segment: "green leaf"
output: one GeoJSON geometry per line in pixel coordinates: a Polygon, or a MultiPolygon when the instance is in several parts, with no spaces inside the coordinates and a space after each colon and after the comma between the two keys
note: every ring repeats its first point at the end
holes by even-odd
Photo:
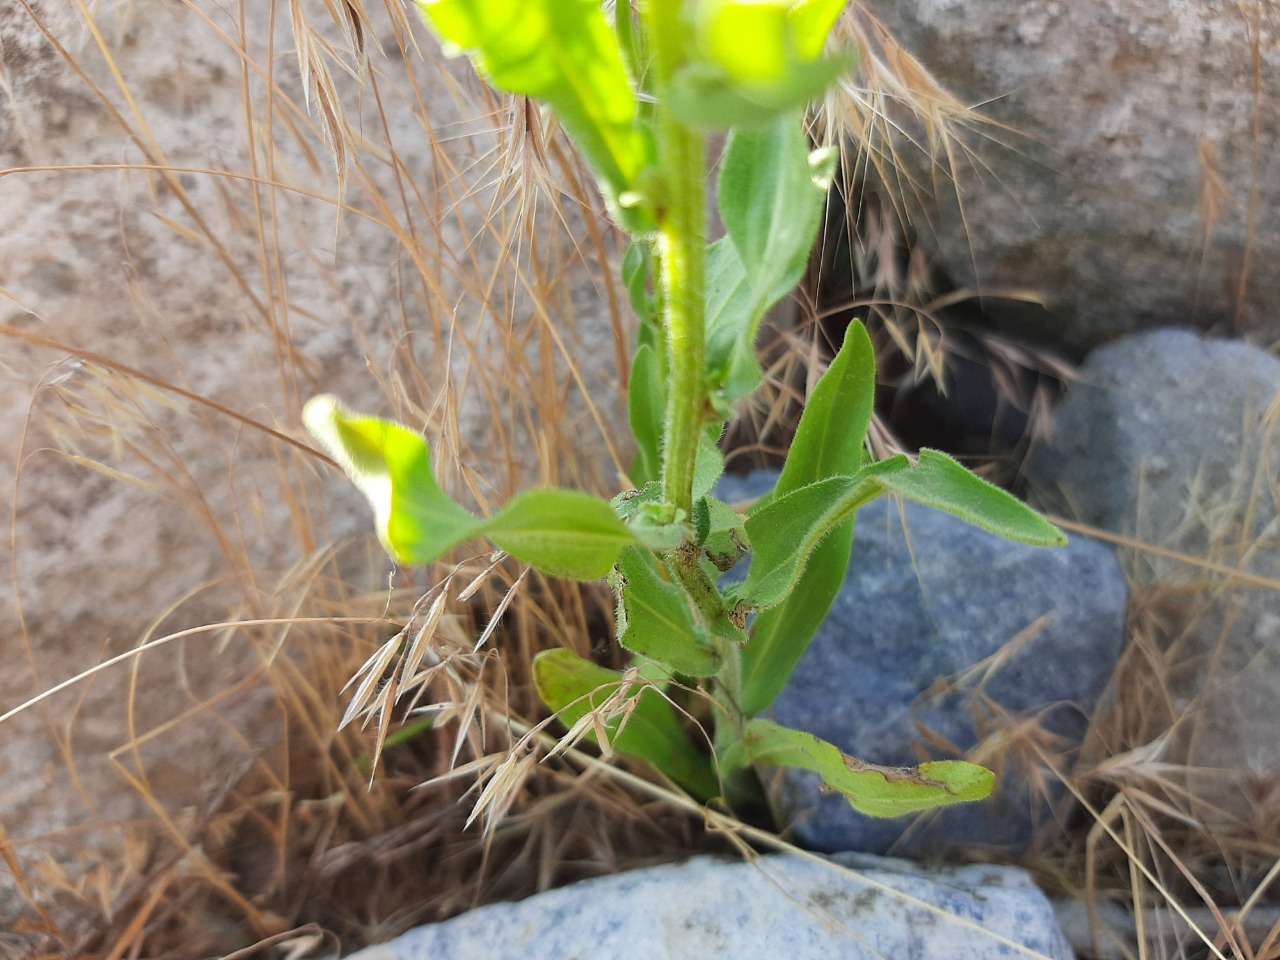
{"type": "MultiPolygon", "coordinates": [[[[618,719],[606,724],[612,747],[620,753],[647,761],[697,798],[704,801],[720,794],[718,781],[709,763],[682,729],[677,714],[656,688],[644,685],[629,695],[635,706],[620,732],[618,719]]],[[[540,697],[567,727],[571,727],[608,698],[623,680],[622,674],[597,666],[564,648],[540,652],[533,660],[533,678],[540,697]]],[[[594,733],[587,736],[595,742],[594,733]]]]}
{"type": "Polygon", "coordinates": [[[429,446],[421,436],[401,424],[347,412],[332,396],[321,396],[310,400],[302,412],[305,425],[342,467],[373,505],[379,537],[395,561],[412,566],[431,562],[462,543],[486,536],[513,556],[551,575],[587,581],[602,578],[609,572],[624,547],[637,539],[606,502],[582,493],[562,490],[534,490],[518,496],[491,519],[477,518],[442,492],[431,471],[429,446]]]}
{"type": "Polygon", "coordinates": [[[794,588],[816,546],[841,524],[853,517],[857,509],[883,492],[883,486],[877,482],[879,474],[909,469],[907,457],[899,456],[867,467],[853,475],[832,477],[798,489],[784,496],[771,498],[748,515],[745,525],[754,550],[747,579],[736,592],[750,605],[763,610],[781,603],[794,588]]]}
{"type": "Polygon", "coordinates": [[[1042,546],[1064,546],[1068,541],[1061,531],[1012,495],[980,478],[947,455],[930,449],[920,450],[917,464],[910,470],[888,474],[880,480],[889,490],[910,500],[948,512],[976,526],[1009,540],[1042,546]]]}
{"type": "Polygon", "coordinates": [[[637,349],[633,359],[629,384],[628,413],[631,430],[637,446],[636,457],[631,469],[631,480],[641,486],[661,477],[662,464],[661,460],[666,400],[658,355],[651,347],[643,345],[637,349]]]}
{"type": "Polygon", "coordinates": [[[765,129],[732,133],[725,149],[717,190],[719,206],[728,236],[739,254],[756,298],[776,302],[789,293],[803,276],[820,223],[834,168],[825,160],[816,169],[810,160],[810,151],[800,112],[779,118],[765,129]]]}
{"type": "Polygon", "coordinates": [[[641,173],[653,164],[655,152],[650,134],[637,123],[637,105],[617,39],[597,0],[418,0],[419,9],[447,46],[447,53],[466,52],[479,70],[496,88],[539,99],[549,104],[599,178],[615,215],[632,233],[652,228],[652,221],[637,208],[624,209],[621,196],[636,189],[641,173]]]}
{"type": "Polygon", "coordinates": [[[759,128],[784,112],[801,110],[818,97],[855,61],[849,53],[822,59],[822,49],[840,8],[832,10],[830,0],[814,0],[799,4],[782,0],[698,0],[693,21],[696,56],[673,79],[663,98],[673,115],[687,125],[700,128],[759,128]]]}
{"type": "Polygon", "coordinates": [[[887,491],[944,511],[1005,538],[1034,545],[1059,546],[1067,542],[1062,533],[1013,496],[973,475],[952,459],[936,451],[923,450],[914,466],[903,454],[866,467],[851,476],[832,477],[771,499],[751,512],[745,524],[753,546],[753,561],[746,581],[734,594],[762,610],[779,604],[795,586],[817,544],[866,503],[887,491]]]}
{"type": "Polygon", "coordinates": [[[630,243],[624,256],[621,268],[621,276],[634,312],[641,323],[641,332],[650,331],[655,321],[655,304],[653,296],[648,290],[648,283],[650,272],[650,246],[648,240],[642,239],[630,243]]]}
{"type": "Polygon", "coordinates": [[[749,539],[746,532],[743,519],[731,506],[717,499],[707,496],[698,501],[706,511],[706,532],[701,536],[700,543],[707,557],[719,573],[730,569],[749,551],[749,539]]]}
{"type": "Polygon", "coordinates": [[[926,763],[914,768],[886,767],[863,762],[845,754],[835,746],[810,734],[786,728],[765,719],[753,719],[743,729],[742,746],[753,762],[763,765],[799,768],[817,773],[827,787],[844,795],[854,809],[870,817],[890,818],[943,806],[982,800],[989,796],[994,786],[994,774],[984,767],[963,761],[941,761],[926,763]]]}
{"type": "Polygon", "coordinates": [[[722,660],[708,641],[706,630],[698,620],[686,591],[681,585],[668,580],[654,555],[646,549],[631,547],[623,552],[610,579],[616,594],[618,639],[621,645],[632,652],[666,666],[674,672],[691,676],[711,676],[717,672],[722,660]]]}
{"type": "Polygon", "coordinates": [[[655,479],[645,483],[641,488],[622,492],[613,498],[610,505],[618,516],[625,521],[629,521],[642,511],[664,503],[661,481],[655,479]]]}
{"type": "Polygon", "coordinates": [[[485,535],[507,553],[547,574],[573,580],[595,580],[607,575],[624,548],[635,542],[635,536],[617,516],[607,502],[580,492],[554,489],[539,489],[520,494],[484,526],[485,535]]]}
{"type": "Polygon", "coordinates": [[[788,4],[780,2],[739,2],[735,0],[702,0],[697,5],[697,37],[702,53],[722,68],[733,79],[750,83],[765,83],[782,79],[791,63],[787,22],[788,4]]]}
{"type": "Polygon", "coordinates": [[[874,408],[876,368],[874,347],[862,323],[854,319],[847,328],[841,348],[807,400],[784,466],[773,494],[780,496],[828,477],[853,474],[861,466],[866,438],[874,408]]]}
{"type": "Polygon", "coordinates": [[[718,187],[719,206],[729,236],[708,249],[707,283],[708,293],[707,344],[708,369],[712,388],[723,393],[723,402],[730,404],[753,391],[761,379],[754,344],[765,312],[793,290],[804,275],[824,209],[826,193],[834,173],[835,154],[830,150],[810,154],[800,114],[787,114],[760,131],[734,130],[726,147],[718,187]]]}
{"type": "MultiPolygon", "coordinates": [[[[862,324],[854,320],[847,329],[843,345],[809,397],[773,495],[780,496],[829,477],[856,472],[861,464],[865,439],[873,411],[876,369],[874,348],[862,324]]],[[[841,589],[849,563],[854,533],[854,521],[851,517],[831,530],[815,548],[795,585],[780,604],[759,614],[753,624],[751,641],[742,651],[742,709],[748,717],[767,709],[785,686],[841,589]]]]}
{"type": "Polygon", "coordinates": [[[633,83],[643,74],[648,58],[643,35],[636,27],[635,18],[628,1],[619,15],[615,6],[614,26],[618,41],[620,51],[624,59],[630,78],[633,83]]]}
{"type": "Polygon", "coordinates": [[[751,626],[751,639],[742,649],[743,690],[741,709],[745,716],[752,716],[767,710],[782,691],[826,617],[844,582],[852,550],[854,535],[854,520],[850,518],[837,526],[814,548],[802,573],[780,604],[758,612],[751,626]]]}
{"type": "Polygon", "coordinates": [[[724,457],[718,446],[719,435],[723,429],[723,425],[710,427],[699,440],[696,455],[692,492],[694,501],[708,494],[723,474],[725,467],[724,457]]]}
{"type": "Polygon", "coordinates": [[[421,436],[400,424],[352,413],[344,409],[333,396],[315,396],[303,409],[303,420],[309,431],[339,464],[374,507],[377,534],[386,549],[397,562],[410,565],[429,563],[454,547],[479,535],[485,524],[446,495],[437,484],[431,468],[429,446],[421,436]]]}
{"type": "Polygon", "coordinates": [[[718,412],[726,418],[734,417],[733,402],[752,394],[761,383],[762,373],[756,354],[755,343],[760,323],[767,309],[754,298],[741,260],[729,237],[724,237],[707,248],[707,350],[709,383],[718,412]]]}
{"type": "Polygon", "coordinates": [[[627,491],[616,496],[610,503],[615,512],[625,523],[638,542],[654,552],[665,553],[673,550],[691,536],[691,526],[682,511],[664,499],[661,480],[651,480],[646,483],[642,489],[627,491]]]}

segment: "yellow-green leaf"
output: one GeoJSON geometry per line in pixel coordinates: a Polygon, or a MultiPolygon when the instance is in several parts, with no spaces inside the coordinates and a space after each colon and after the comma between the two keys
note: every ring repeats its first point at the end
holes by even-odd
{"type": "Polygon", "coordinates": [[[391,556],[399,563],[414,565],[430,563],[462,543],[485,536],[513,556],[552,576],[591,581],[607,575],[624,547],[637,540],[607,502],[580,492],[561,490],[533,490],[520,495],[489,520],[476,517],[442,491],[432,473],[429,446],[420,435],[399,423],[347,412],[331,395],[312,399],[303,410],[304,423],[368,498],[374,509],[378,535],[391,556]]]}
{"type": "Polygon", "coordinates": [[[655,154],[651,136],[637,121],[637,103],[618,42],[597,0],[417,0],[420,10],[445,43],[447,51],[469,53],[478,70],[498,89],[539,99],[551,107],[597,175],[616,216],[632,231],[652,228],[640,210],[618,204],[622,193],[636,190],[639,174],[651,165],[655,154]]]}

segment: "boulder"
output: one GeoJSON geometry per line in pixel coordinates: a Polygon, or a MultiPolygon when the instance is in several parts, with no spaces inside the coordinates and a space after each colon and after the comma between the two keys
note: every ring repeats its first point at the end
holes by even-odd
{"type": "MultiPolygon", "coordinates": [[[[926,72],[962,104],[975,106],[997,123],[960,134],[965,144],[951,146],[956,168],[940,174],[923,144],[936,144],[937,129],[919,129],[900,115],[894,181],[888,185],[931,259],[957,284],[986,295],[982,307],[1004,330],[1081,355],[1091,347],[1132,330],[1175,322],[1248,334],[1264,343],[1280,338],[1280,184],[1268,161],[1280,146],[1280,45],[1274,44],[1275,6],[1263,2],[1153,4],[1139,0],[893,0],[875,5],[874,15],[926,72]],[[1000,298],[1002,291],[1031,291],[1043,298],[1045,307],[1000,298]]],[[[887,64],[902,64],[901,52],[891,40],[870,54],[887,64]]]]}
{"type": "MultiPolygon", "coordinates": [[[[327,615],[335,609],[299,604],[315,581],[384,589],[389,563],[372,540],[371,512],[341,473],[235,416],[307,442],[298,414],[309,395],[333,391],[354,407],[410,420],[438,440],[446,481],[457,490],[463,470],[476,468],[484,495],[496,501],[537,480],[588,484],[607,462],[601,440],[623,422],[614,361],[619,299],[606,294],[613,254],[609,233],[584,229],[591,212],[568,199],[563,227],[543,199],[529,223],[539,223],[537,271],[504,269],[523,254],[507,182],[491,164],[503,126],[483,113],[495,105],[464,61],[445,62],[423,29],[411,41],[377,3],[367,38],[378,95],[337,66],[356,59],[323,4],[298,4],[318,33],[341,106],[358,135],[341,195],[316,104],[301,87],[287,4],[236,4],[149,1],[81,4],[0,4],[0,324],[0,475],[17,553],[1,582],[0,713],[148,637],[233,617],[327,615]],[[577,463],[540,465],[531,450],[558,449],[555,434],[531,436],[526,413],[535,382],[557,397],[568,379],[560,341],[576,360],[582,388],[565,388],[562,426],[579,434],[577,463]],[[317,575],[311,559],[345,537],[357,540],[343,569],[317,575]],[[586,390],[602,419],[587,416],[586,390]],[[537,310],[527,284],[541,285],[537,310]]],[[[270,685],[259,678],[286,639],[258,633],[199,635],[144,657],[135,697],[128,664],[105,672],[0,729],[0,821],[24,858],[91,849],[95,838],[148,812],[108,755],[133,741],[144,769],[131,773],[174,809],[203,810],[258,753],[279,741],[270,685]]],[[[0,877],[0,928],[10,929],[5,880],[0,877]]]]}
{"type": "Polygon", "coordinates": [[[1180,718],[1160,759],[1188,764],[1216,783],[1210,808],[1197,816],[1256,817],[1252,791],[1241,790],[1242,780],[1280,774],[1280,590],[1280,467],[1280,359],[1239,340],[1209,340],[1188,329],[1167,329],[1132,335],[1091,353],[1054,418],[1051,434],[1027,461],[1027,476],[1039,501],[1054,509],[1133,541],[1123,553],[1135,590],[1164,596],[1170,702],[1180,718]]]}
{"type": "Polygon", "coordinates": [[[1064,960],[1073,957],[1048,902],[1023,871],[1006,867],[981,866],[929,871],[907,862],[866,857],[843,858],[839,864],[775,855],[744,863],[707,857],[585,881],[515,903],[486,906],[447,921],[415,929],[390,942],[358,952],[351,960],[532,960],[621,956],[655,960],[700,960],[707,957],[732,957],[736,960],[824,960],[835,956],[856,960],[889,957],[923,960],[985,960],[1032,955],[1064,960]]]}

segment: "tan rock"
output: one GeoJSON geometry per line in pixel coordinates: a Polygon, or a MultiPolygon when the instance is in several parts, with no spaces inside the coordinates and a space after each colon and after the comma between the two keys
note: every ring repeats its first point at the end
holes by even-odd
{"type": "MultiPolygon", "coordinates": [[[[0,318],[6,326],[0,345],[0,473],[13,495],[14,575],[2,584],[6,626],[0,632],[0,712],[144,640],[218,619],[306,614],[295,566],[342,537],[370,542],[370,513],[341,476],[283,439],[301,440],[299,408],[314,392],[335,392],[353,407],[405,418],[440,440],[443,477],[494,504],[533,480],[614,487],[617,475],[601,437],[616,443],[621,420],[614,336],[624,323],[610,285],[617,240],[552,179],[524,225],[500,147],[503,122],[477,112],[499,104],[461,63],[445,64],[423,30],[414,34],[423,51],[402,53],[395,26],[381,9],[369,52],[376,83],[360,84],[324,53],[354,134],[341,219],[333,163],[301,87],[287,4],[245,4],[249,23],[237,24],[234,4],[139,2],[97,5],[93,30],[69,4],[0,6],[0,166],[0,318]],[[563,398],[563,417],[542,423],[525,415],[548,397],[563,398]],[[573,437],[581,456],[541,466],[543,452],[562,448],[573,437]],[[557,339],[580,360],[581,383],[570,378],[557,339]],[[600,413],[591,415],[581,389],[593,393],[600,413]]],[[[156,730],[139,752],[150,788],[176,809],[205,802],[277,735],[269,688],[259,682],[207,704],[262,668],[270,632],[230,639],[206,633],[147,654],[132,694],[130,665],[115,667],[5,724],[0,733],[0,820],[21,858],[70,854],[113,839],[110,826],[145,809],[108,754],[156,730]],[[68,757],[81,772],[82,790],[68,777],[68,757]]],[[[345,569],[365,587],[385,582],[389,564],[375,551],[357,552],[345,569]]],[[[355,58],[319,3],[304,4],[321,36],[350,64],[355,58]]],[[[0,888],[0,928],[13,915],[0,888]]]]}

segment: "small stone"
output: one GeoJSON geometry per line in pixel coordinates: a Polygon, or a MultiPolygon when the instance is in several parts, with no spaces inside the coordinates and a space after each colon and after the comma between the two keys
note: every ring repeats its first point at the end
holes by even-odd
{"type": "Polygon", "coordinates": [[[869,857],[839,858],[849,869],[788,855],[771,855],[747,863],[707,857],[585,881],[512,903],[490,905],[441,923],[417,928],[390,942],[358,952],[350,960],[592,960],[611,956],[652,960],[700,960],[728,956],[736,960],[806,960],[896,958],[919,960],[994,960],[1031,955],[1066,960],[1073,957],[1047,899],[1021,869],[986,866],[928,870],[906,862],[869,857]]]}

